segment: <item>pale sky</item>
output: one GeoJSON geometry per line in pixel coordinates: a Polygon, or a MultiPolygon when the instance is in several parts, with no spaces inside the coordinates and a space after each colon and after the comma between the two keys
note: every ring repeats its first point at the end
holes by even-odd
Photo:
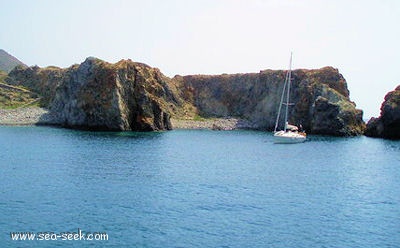
{"type": "Polygon", "coordinates": [[[33,0],[29,1],[15,0],[0,0],[0,21],[2,28],[0,35],[0,47],[29,65],[68,67],[73,64],[83,62],[86,57],[93,56],[113,63],[127,58],[159,68],[164,74],[171,77],[175,75],[236,73],[257,72],[266,69],[287,69],[290,53],[294,53],[293,68],[315,69],[327,66],[337,67],[347,81],[351,99],[364,111],[364,119],[379,115],[379,109],[386,93],[400,84],[400,80],[396,73],[400,70],[400,0],[218,0],[146,0],[112,0],[33,0]]]}

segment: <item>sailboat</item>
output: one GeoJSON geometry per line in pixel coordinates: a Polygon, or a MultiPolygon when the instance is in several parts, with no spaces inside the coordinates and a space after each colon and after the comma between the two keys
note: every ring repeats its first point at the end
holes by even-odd
{"type": "Polygon", "coordinates": [[[287,144],[300,143],[306,141],[306,133],[302,132],[299,132],[299,128],[296,126],[288,123],[289,105],[293,105],[290,101],[291,74],[292,60],[292,52],[290,58],[289,70],[287,71],[284,84],[281,98],[277,116],[275,125],[274,134],[274,143],[280,143],[287,144]],[[281,113],[282,105],[286,106],[285,110],[284,125],[283,130],[278,131],[278,127],[281,113]]]}

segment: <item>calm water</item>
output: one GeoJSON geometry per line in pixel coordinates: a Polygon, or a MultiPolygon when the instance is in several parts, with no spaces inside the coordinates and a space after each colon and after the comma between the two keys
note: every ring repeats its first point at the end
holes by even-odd
{"type": "Polygon", "coordinates": [[[182,130],[154,133],[96,133],[44,127],[0,127],[0,247],[85,247],[89,246],[136,247],[400,247],[400,142],[362,137],[348,138],[310,137],[308,143],[293,145],[274,145],[270,133],[250,131],[208,131],[182,130]],[[10,232],[76,232],[78,228],[85,232],[106,232],[109,236],[109,241],[11,241],[10,232]]]}

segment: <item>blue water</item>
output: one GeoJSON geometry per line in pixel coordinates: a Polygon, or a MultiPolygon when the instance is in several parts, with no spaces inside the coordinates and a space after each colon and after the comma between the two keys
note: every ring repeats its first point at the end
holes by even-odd
{"type": "Polygon", "coordinates": [[[293,145],[273,145],[271,133],[251,131],[176,130],[167,132],[145,133],[109,133],[78,131],[46,127],[3,127],[0,131],[0,247],[214,247],[400,247],[400,142],[363,137],[339,138],[311,136],[306,143],[293,145]],[[109,241],[70,241],[66,240],[48,241],[11,241],[10,232],[76,232],[78,228],[86,232],[107,232],[109,241]]]}

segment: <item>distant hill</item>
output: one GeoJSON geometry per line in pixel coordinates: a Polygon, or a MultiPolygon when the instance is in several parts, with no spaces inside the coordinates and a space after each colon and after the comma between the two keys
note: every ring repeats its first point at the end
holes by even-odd
{"type": "Polygon", "coordinates": [[[15,66],[20,65],[25,65],[24,63],[19,60],[2,49],[0,49],[0,70],[6,71],[7,73],[11,71],[15,66]]]}

